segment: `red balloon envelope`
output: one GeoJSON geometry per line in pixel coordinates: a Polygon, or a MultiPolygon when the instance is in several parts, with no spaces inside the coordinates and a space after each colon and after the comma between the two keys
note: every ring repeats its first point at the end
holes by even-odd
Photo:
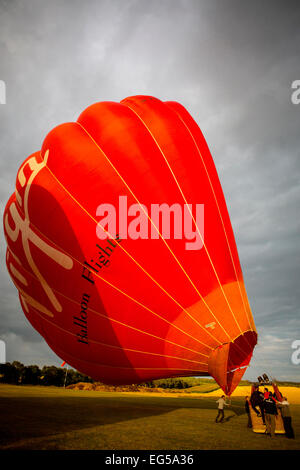
{"type": "Polygon", "coordinates": [[[48,134],[40,150],[26,159],[18,172],[15,192],[8,201],[4,215],[4,227],[7,244],[7,267],[19,294],[21,304],[26,317],[57,355],[73,367],[97,380],[115,384],[136,383],[165,377],[212,375],[228,396],[234,390],[250,361],[257,336],[246,292],[233,233],[222,190],[212,158],[200,129],[183,106],[174,102],[164,102],[149,96],[133,96],[119,103],[109,102],[96,103],[85,110],[76,122],[61,124],[48,134]]]}

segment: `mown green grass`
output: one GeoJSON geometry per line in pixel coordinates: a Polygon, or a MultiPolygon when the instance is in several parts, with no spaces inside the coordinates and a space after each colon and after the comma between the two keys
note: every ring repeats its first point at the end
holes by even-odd
{"type": "Polygon", "coordinates": [[[162,450],[179,449],[183,450],[196,449],[300,449],[300,405],[291,405],[296,440],[290,440],[278,434],[273,440],[268,436],[256,434],[246,427],[247,417],[244,411],[244,398],[232,398],[232,406],[225,411],[226,422],[215,424],[216,408],[215,397],[181,396],[156,396],[139,393],[121,393],[66,390],[53,387],[16,386],[0,385],[0,449],[97,449],[114,450],[137,449],[162,450]]]}
{"type": "Polygon", "coordinates": [[[217,384],[213,383],[212,384],[208,383],[205,383],[197,386],[193,386],[185,390],[186,393],[207,393],[220,389],[220,388],[217,384]]]}

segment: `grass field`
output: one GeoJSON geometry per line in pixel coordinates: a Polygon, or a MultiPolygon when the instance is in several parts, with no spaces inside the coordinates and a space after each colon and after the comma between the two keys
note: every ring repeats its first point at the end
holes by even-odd
{"type": "MultiPolygon", "coordinates": [[[[15,386],[1,384],[0,389],[0,449],[28,449],[43,450],[66,449],[163,450],[253,449],[300,450],[300,389],[298,393],[299,399],[292,401],[292,394],[285,391],[291,402],[291,408],[296,439],[290,440],[279,434],[273,440],[269,436],[256,434],[246,427],[247,419],[244,409],[244,397],[236,395],[232,397],[231,406],[225,409],[225,423],[215,424],[215,417],[217,412],[215,400],[221,393],[216,391],[202,395],[160,394],[78,391],[51,387],[29,386],[15,386]]],[[[245,387],[238,387],[237,392],[243,388],[243,395],[247,392],[245,387]]]]}

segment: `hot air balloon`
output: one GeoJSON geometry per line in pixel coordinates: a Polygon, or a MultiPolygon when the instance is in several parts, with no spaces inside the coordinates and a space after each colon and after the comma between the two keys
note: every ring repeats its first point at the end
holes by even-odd
{"type": "Polygon", "coordinates": [[[207,144],[197,124],[183,106],[176,102],[163,102],[151,96],[132,96],[120,102],[99,102],[88,107],[75,122],[59,125],[46,136],[41,149],[27,158],[18,171],[15,191],[8,201],[4,214],[4,230],[7,242],[7,269],[18,291],[21,305],[27,319],[59,357],[73,367],[97,380],[112,384],[132,384],[165,377],[212,375],[228,396],[234,390],[249,364],[257,339],[257,334],[247,296],[233,232],[219,178],[207,144]],[[164,210],[169,211],[169,221],[177,221],[167,237],[159,221],[164,210]],[[180,208],[190,224],[190,231],[184,238],[180,225],[180,208]],[[120,211],[127,216],[113,221],[112,207],[120,211]],[[135,236],[129,236],[129,219],[135,226],[135,236]],[[150,207],[160,210],[154,221],[150,207]],[[199,209],[200,220],[194,210],[196,204],[199,209]]]}

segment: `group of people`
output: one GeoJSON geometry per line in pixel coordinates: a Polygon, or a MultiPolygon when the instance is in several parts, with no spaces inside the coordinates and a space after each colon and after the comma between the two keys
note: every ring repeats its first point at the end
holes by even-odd
{"type": "MultiPolygon", "coordinates": [[[[292,422],[288,399],[281,396],[282,400],[278,401],[275,394],[265,388],[263,393],[260,391],[258,386],[256,386],[249,400],[249,396],[245,396],[245,409],[248,415],[248,427],[252,427],[250,412],[250,405],[258,417],[262,418],[263,423],[266,425],[266,429],[265,433],[273,437],[275,436],[276,417],[280,408],[282,418],[285,432],[287,438],[295,438],[292,426],[292,422]]],[[[223,395],[216,401],[218,404],[218,413],[215,421],[218,423],[224,421],[224,407],[229,405],[226,401],[225,395],[223,395]]]]}
{"type": "Polygon", "coordinates": [[[266,426],[266,433],[272,437],[275,437],[276,417],[278,414],[278,409],[280,409],[286,436],[289,438],[294,438],[294,432],[292,427],[291,416],[289,405],[289,403],[286,397],[281,397],[282,401],[278,401],[275,394],[265,388],[263,393],[260,391],[258,386],[256,386],[250,397],[246,396],[245,401],[245,408],[248,415],[248,427],[252,427],[250,413],[250,405],[258,417],[261,417],[263,422],[266,426]]]}

